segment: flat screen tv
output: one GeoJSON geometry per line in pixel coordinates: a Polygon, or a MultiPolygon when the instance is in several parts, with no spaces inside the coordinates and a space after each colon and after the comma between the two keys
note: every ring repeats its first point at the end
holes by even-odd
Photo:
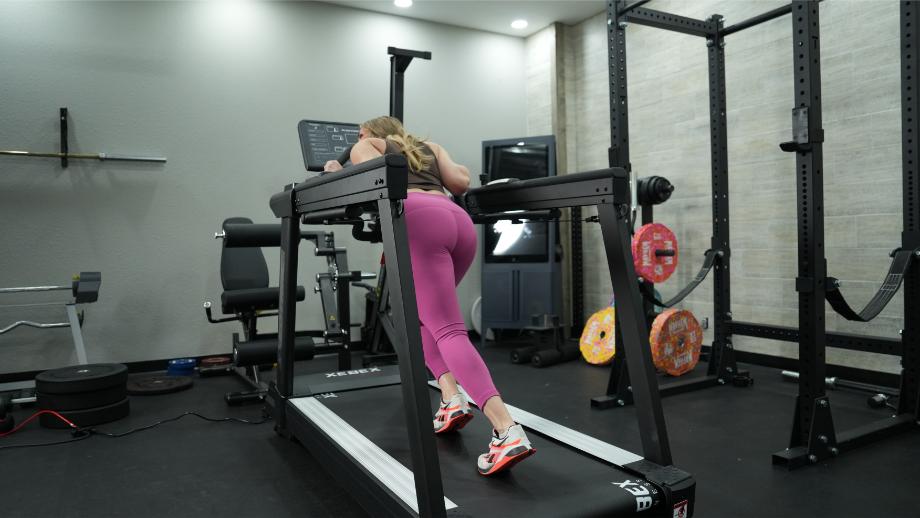
{"type": "MultiPolygon", "coordinates": [[[[509,178],[527,180],[556,175],[556,163],[555,140],[553,136],[530,137],[487,141],[483,141],[483,172],[487,182],[509,178]]],[[[546,222],[537,222],[522,220],[518,223],[507,220],[485,226],[484,233],[485,263],[531,263],[548,262],[550,257],[550,224],[546,222]]]]}

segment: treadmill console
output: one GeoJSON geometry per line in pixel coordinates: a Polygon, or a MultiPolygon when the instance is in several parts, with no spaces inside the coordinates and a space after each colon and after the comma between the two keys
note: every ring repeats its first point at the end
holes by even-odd
{"type": "Polygon", "coordinates": [[[301,120],[298,125],[298,131],[305,166],[308,171],[322,171],[326,162],[330,160],[339,160],[345,152],[353,145],[358,142],[359,125],[355,124],[321,121],[301,120]]]}

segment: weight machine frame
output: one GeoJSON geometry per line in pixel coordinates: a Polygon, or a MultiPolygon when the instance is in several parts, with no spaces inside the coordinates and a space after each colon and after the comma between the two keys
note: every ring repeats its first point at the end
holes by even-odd
{"type": "Polygon", "coordinates": [[[920,123],[916,115],[920,110],[920,54],[920,6],[908,1],[900,1],[903,232],[897,254],[915,254],[903,269],[905,326],[899,339],[826,332],[825,299],[837,288],[835,279],[828,277],[824,247],[823,196],[823,132],[821,116],[820,36],[819,1],[795,1],[726,28],[720,15],[715,15],[704,21],[642,8],[648,0],[628,4],[623,0],[608,1],[608,21],[611,127],[610,165],[630,170],[627,125],[625,27],[630,22],[706,38],[709,57],[713,203],[713,249],[723,250],[714,267],[714,338],[708,375],[716,364],[720,375],[732,374],[727,369],[734,364],[732,334],[799,343],[799,390],[789,447],[774,454],[772,462],[792,468],[815,463],[892,434],[917,427],[920,410],[920,265],[920,174],[914,162],[920,155],[920,123]],[[798,268],[799,323],[798,328],[733,321],[730,307],[728,181],[724,47],[726,36],[791,13],[795,91],[792,125],[794,141],[782,144],[782,150],[796,153],[798,268]],[[825,387],[827,347],[900,356],[902,367],[897,414],[841,433],[835,430],[825,387]]]}

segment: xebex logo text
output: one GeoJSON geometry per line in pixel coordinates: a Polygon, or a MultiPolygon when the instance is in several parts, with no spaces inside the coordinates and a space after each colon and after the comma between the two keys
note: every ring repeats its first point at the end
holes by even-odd
{"type": "Polygon", "coordinates": [[[326,373],[326,378],[330,378],[353,375],[382,372],[380,368],[368,368],[366,369],[361,369],[345,371],[334,372],[326,373]]]}
{"type": "Polygon", "coordinates": [[[657,491],[651,490],[643,483],[628,480],[623,482],[611,482],[611,484],[620,488],[634,496],[636,500],[636,512],[646,511],[652,508],[654,501],[652,495],[657,491]]]}

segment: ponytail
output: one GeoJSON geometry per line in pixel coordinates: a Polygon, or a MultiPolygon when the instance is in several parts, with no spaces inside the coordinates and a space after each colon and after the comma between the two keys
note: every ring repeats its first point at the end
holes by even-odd
{"type": "Polygon", "coordinates": [[[365,122],[362,126],[373,136],[391,142],[406,156],[411,170],[418,172],[429,169],[435,158],[427,153],[423,152],[424,144],[422,140],[406,132],[400,121],[394,117],[382,116],[365,122]]]}

